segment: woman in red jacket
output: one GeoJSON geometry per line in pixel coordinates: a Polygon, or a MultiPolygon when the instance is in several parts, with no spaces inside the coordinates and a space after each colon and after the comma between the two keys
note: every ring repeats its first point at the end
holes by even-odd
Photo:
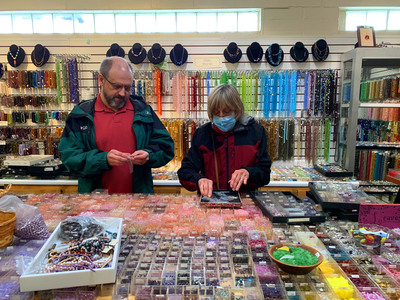
{"type": "Polygon", "coordinates": [[[193,136],[191,147],[183,161],[178,173],[179,180],[184,187],[191,191],[198,190],[201,195],[211,197],[212,190],[225,190],[244,191],[253,190],[269,183],[270,177],[271,160],[267,152],[267,142],[264,128],[256,122],[254,118],[244,113],[244,107],[236,88],[232,85],[224,84],[215,88],[208,98],[207,110],[210,121],[197,129],[193,136]]]}

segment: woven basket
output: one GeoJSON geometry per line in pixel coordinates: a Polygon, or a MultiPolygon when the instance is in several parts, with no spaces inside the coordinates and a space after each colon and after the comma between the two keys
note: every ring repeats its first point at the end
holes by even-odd
{"type": "Polygon", "coordinates": [[[6,212],[0,211],[0,247],[3,247],[7,246],[12,242],[13,238],[14,230],[16,222],[16,213],[14,212],[6,212]]]}
{"type": "Polygon", "coordinates": [[[12,184],[11,183],[7,185],[4,189],[0,189],[0,198],[4,196],[9,193],[10,190],[12,186],[12,184]]]}

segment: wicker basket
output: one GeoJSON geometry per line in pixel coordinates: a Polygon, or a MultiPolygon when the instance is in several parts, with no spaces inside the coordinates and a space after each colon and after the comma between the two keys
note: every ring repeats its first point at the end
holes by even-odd
{"type": "Polygon", "coordinates": [[[11,183],[7,185],[4,189],[0,189],[0,198],[4,196],[9,193],[10,190],[12,186],[12,184],[11,183]]]}
{"type": "Polygon", "coordinates": [[[7,246],[11,243],[13,239],[14,231],[16,220],[16,213],[14,212],[6,212],[0,211],[0,247],[3,247],[7,246]]]}

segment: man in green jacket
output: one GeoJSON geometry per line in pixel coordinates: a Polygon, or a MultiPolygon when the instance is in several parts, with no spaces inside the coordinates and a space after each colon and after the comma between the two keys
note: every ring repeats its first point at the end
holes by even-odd
{"type": "Polygon", "coordinates": [[[78,177],[78,193],[89,193],[96,189],[106,189],[110,193],[153,193],[153,185],[151,169],[166,165],[174,156],[174,142],[166,129],[151,107],[141,97],[129,95],[133,78],[133,69],[130,63],[121,57],[114,56],[103,59],[100,66],[99,75],[100,92],[97,98],[80,102],[73,109],[69,115],[58,147],[63,163],[72,175],[78,177]]]}

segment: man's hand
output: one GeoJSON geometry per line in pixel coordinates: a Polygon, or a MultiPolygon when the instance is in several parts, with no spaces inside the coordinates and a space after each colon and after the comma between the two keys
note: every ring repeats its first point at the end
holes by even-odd
{"type": "Polygon", "coordinates": [[[242,184],[246,185],[249,178],[249,172],[245,169],[239,169],[235,171],[234,172],[230,180],[229,181],[230,186],[233,191],[239,191],[240,188],[242,184]]]}
{"type": "Polygon", "coordinates": [[[149,159],[149,153],[143,150],[138,150],[136,151],[130,155],[130,159],[133,164],[136,165],[142,165],[146,163],[149,159]]]}
{"type": "Polygon", "coordinates": [[[119,166],[123,165],[129,161],[129,153],[124,153],[114,149],[113,149],[109,151],[107,155],[107,161],[110,166],[119,166]]]}
{"type": "Polygon", "coordinates": [[[201,178],[198,182],[199,190],[201,194],[202,195],[207,197],[211,197],[213,189],[213,181],[207,178],[201,178]]]}

